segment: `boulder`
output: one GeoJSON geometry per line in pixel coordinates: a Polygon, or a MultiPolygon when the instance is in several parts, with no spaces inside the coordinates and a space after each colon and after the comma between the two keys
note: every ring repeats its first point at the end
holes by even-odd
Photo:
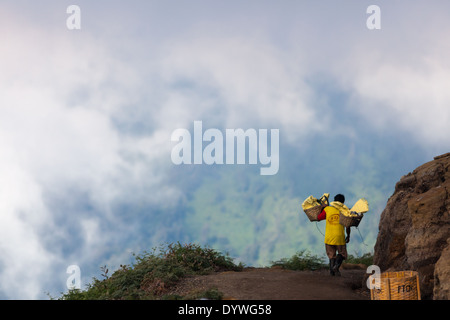
{"type": "Polygon", "coordinates": [[[450,234],[450,153],[436,157],[433,160],[420,166],[400,179],[397,183],[394,191],[381,215],[379,225],[379,231],[374,250],[374,264],[378,265],[382,271],[418,270],[422,299],[450,299],[449,289],[450,279],[449,246],[450,234]]]}

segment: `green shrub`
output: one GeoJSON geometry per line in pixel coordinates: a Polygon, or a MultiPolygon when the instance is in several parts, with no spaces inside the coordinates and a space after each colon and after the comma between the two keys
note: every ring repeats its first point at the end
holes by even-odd
{"type": "MultiPolygon", "coordinates": [[[[239,271],[243,269],[243,265],[236,265],[228,255],[224,255],[210,248],[203,248],[195,244],[183,244],[178,243],[160,247],[158,252],[155,248],[150,252],[135,256],[136,262],[130,266],[122,265],[109,277],[107,267],[102,268],[104,280],[94,278],[85,291],[77,290],[70,290],[59,299],[63,300],[128,299],[138,300],[145,299],[161,299],[166,292],[185,276],[206,274],[215,271],[223,271],[228,270],[239,271]]],[[[207,294],[217,297],[221,295],[213,291],[207,294]]]]}
{"type": "Polygon", "coordinates": [[[363,264],[367,266],[369,266],[373,264],[373,253],[366,253],[361,256],[354,256],[350,254],[345,261],[345,263],[359,264],[363,264]]]}
{"type": "Polygon", "coordinates": [[[325,267],[324,263],[323,258],[313,255],[309,251],[303,250],[298,252],[289,259],[285,258],[278,261],[272,262],[272,266],[280,266],[283,268],[291,270],[316,270],[325,267]]]}
{"type": "MultiPolygon", "coordinates": [[[[283,258],[278,261],[272,262],[272,266],[280,266],[286,269],[295,270],[315,270],[328,267],[323,258],[313,255],[309,251],[303,250],[297,253],[290,258],[283,258]]],[[[344,262],[354,264],[363,264],[369,266],[373,264],[373,253],[366,253],[361,256],[356,256],[349,254],[347,258],[344,262]]]]}

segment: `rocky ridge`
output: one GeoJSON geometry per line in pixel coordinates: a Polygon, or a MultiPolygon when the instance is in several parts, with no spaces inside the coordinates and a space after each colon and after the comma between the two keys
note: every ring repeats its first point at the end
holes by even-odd
{"type": "Polygon", "coordinates": [[[419,274],[421,294],[423,299],[450,299],[450,152],[436,157],[431,161],[420,166],[400,179],[396,184],[394,193],[389,199],[380,219],[379,230],[374,252],[374,264],[378,265],[382,271],[416,270],[419,274]]]}

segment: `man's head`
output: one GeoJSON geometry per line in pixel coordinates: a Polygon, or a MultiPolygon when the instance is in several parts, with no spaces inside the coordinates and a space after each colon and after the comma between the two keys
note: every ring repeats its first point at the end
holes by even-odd
{"type": "Polygon", "coordinates": [[[338,194],[334,197],[334,201],[338,201],[342,203],[346,202],[345,201],[345,199],[344,195],[340,194],[338,194]]]}

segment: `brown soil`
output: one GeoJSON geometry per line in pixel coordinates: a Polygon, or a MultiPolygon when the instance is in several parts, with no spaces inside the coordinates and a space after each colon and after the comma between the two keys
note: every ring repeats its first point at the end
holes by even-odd
{"type": "Polygon", "coordinates": [[[205,291],[212,288],[216,288],[224,295],[224,299],[249,300],[366,300],[371,298],[365,286],[365,275],[366,270],[357,266],[347,265],[342,268],[340,277],[330,276],[327,270],[307,271],[293,271],[275,267],[271,268],[246,268],[242,271],[238,272],[229,271],[207,275],[190,277],[183,280],[171,293],[185,296],[197,292],[205,291]]]}

